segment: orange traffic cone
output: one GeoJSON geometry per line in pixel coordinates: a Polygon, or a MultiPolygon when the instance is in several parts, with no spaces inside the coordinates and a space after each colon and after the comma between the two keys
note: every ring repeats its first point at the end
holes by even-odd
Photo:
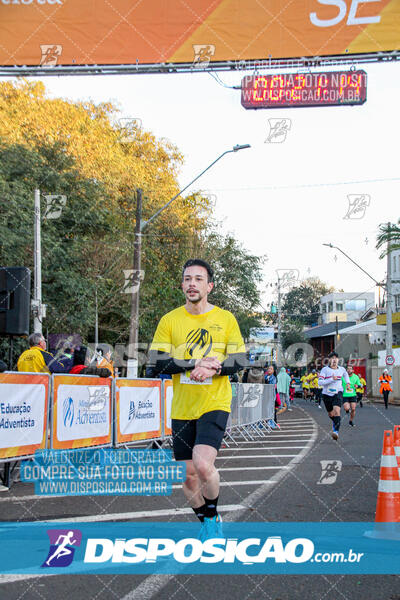
{"type": "Polygon", "coordinates": [[[400,522],[400,474],[395,454],[393,442],[393,436],[391,430],[386,430],[384,433],[382,457],[381,456],[380,479],[378,489],[378,493],[375,522],[400,522]]]}
{"type": "Polygon", "coordinates": [[[398,466],[394,448],[392,431],[384,430],[383,447],[380,469],[380,476],[376,509],[375,524],[374,530],[365,533],[366,537],[400,540],[400,470],[398,466]]]}
{"type": "Polygon", "coordinates": [[[400,468],[400,425],[396,425],[394,428],[394,450],[397,460],[398,467],[400,468]]]}

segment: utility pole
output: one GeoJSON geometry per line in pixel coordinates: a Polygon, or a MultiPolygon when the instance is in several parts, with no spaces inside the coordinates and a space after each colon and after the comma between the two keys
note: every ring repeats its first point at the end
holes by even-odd
{"type": "Polygon", "coordinates": [[[98,343],[98,295],[97,286],[97,282],[96,280],[95,295],[95,352],[97,351],[98,343]]]}
{"type": "MultiPolygon", "coordinates": [[[[392,267],[391,244],[391,224],[389,221],[388,226],[387,258],[387,269],[386,292],[386,357],[393,354],[393,350],[392,345],[393,341],[392,330],[392,267]]],[[[392,367],[388,365],[388,370],[391,376],[392,374],[392,367]]]]}
{"type": "Polygon", "coordinates": [[[128,378],[136,378],[138,375],[138,341],[139,319],[139,294],[141,275],[141,252],[142,234],[141,230],[142,220],[142,190],[137,188],[136,195],[136,216],[135,231],[133,265],[131,308],[130,326],[128,352],[127,371],[128,378]]]}
{"type": "Polygon", "coordinates": [[[33,331],[42,334],[42,319],[44,315],[44,311],[42,309],[42,290],[41,267],[41,223],[40,200],[40,190],[36,188],[34,199],[34,297],[32,302],[33,318],[33,331]]]}
{"type": "Polygon", "coordinates": [[[281,284],[280,279],[278,274],[278,281],[277,285],[278,293],[278,301],[277,305],[278,319],[278,340],[277,338],[278,343],[277,362],[281,362],[282,365],[283,361],[284,360],[281,360],[283,355],[282,351],[281,338],[281,284]]]}

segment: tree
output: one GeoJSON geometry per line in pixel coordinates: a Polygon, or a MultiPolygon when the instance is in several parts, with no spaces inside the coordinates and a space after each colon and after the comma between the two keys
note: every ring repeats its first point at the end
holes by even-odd
{"type": "Polygon", "coordinates": [[[317,277],[311,277],[302,281],[300,285],[290,290],[285,296],[282,305],[282,314],[284,319],[300,323],[304,326],[311,326],[317,322],[320,311],[319,301],[321,297],[335,290],[328,286],[317,277]]]}
{"type": "Polygon", "coordinates": [[[377,240],[376,249],[382,249],[380,256],[381,259],[386,256],[388,252],[388,243],[390,240],[390,250],[396,250],[400,248],[400,218],[398,221],[398,225],[385,223],[379,225],[379,232],[377,236],[377,240]]]}
{"type": "Polygon", "coordinates": [[[303,329],[303,323],[296,320],[286,320],[283,325],[282,338],[282,346],[284,351],[290,346],[297,343],[309,343],[309,341],[304,334],[303,329]]]}

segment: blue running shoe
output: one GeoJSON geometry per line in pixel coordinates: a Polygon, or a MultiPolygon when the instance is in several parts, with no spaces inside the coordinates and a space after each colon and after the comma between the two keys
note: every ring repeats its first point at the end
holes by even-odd
{"type": "Polygon", "coordinates": [[[339,435],[337,430],[333,427],[331,435],[334,440],[338,440],[339,435]]]}
{"type": "Polygon", "coordinates": [[[222,519],[220,515],[216,515],[215,517],[209,518],[205,517],[200,535],[200,540],[203,542],[209,539],[224,538],[222,527],[222,519]]]}

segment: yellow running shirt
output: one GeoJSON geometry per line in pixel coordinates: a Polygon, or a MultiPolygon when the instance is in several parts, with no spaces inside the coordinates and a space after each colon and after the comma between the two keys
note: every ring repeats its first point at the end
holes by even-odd
{"type": "MultiPolygon", "coordinates": [[[[198,315],[191,315],[183,305],[161,317],[150,349],[168,353],[172,357],[180,360],[199,359],[207,356],[216,357],[222,362],[228,354],[245,353],[245,348],[238,324],[233,314],[218,307],[214,307],[209,312],[198,315]]],[[[215,410],[230,412],[232,392],[228,376],[220,376],[216,375],[207,379],[203,382],[196,382],[190,379],[190,371],[172,375],[173,383],[173,394],[171,418],[185,420],[197,419],[205,413],[215,410]]]]}

